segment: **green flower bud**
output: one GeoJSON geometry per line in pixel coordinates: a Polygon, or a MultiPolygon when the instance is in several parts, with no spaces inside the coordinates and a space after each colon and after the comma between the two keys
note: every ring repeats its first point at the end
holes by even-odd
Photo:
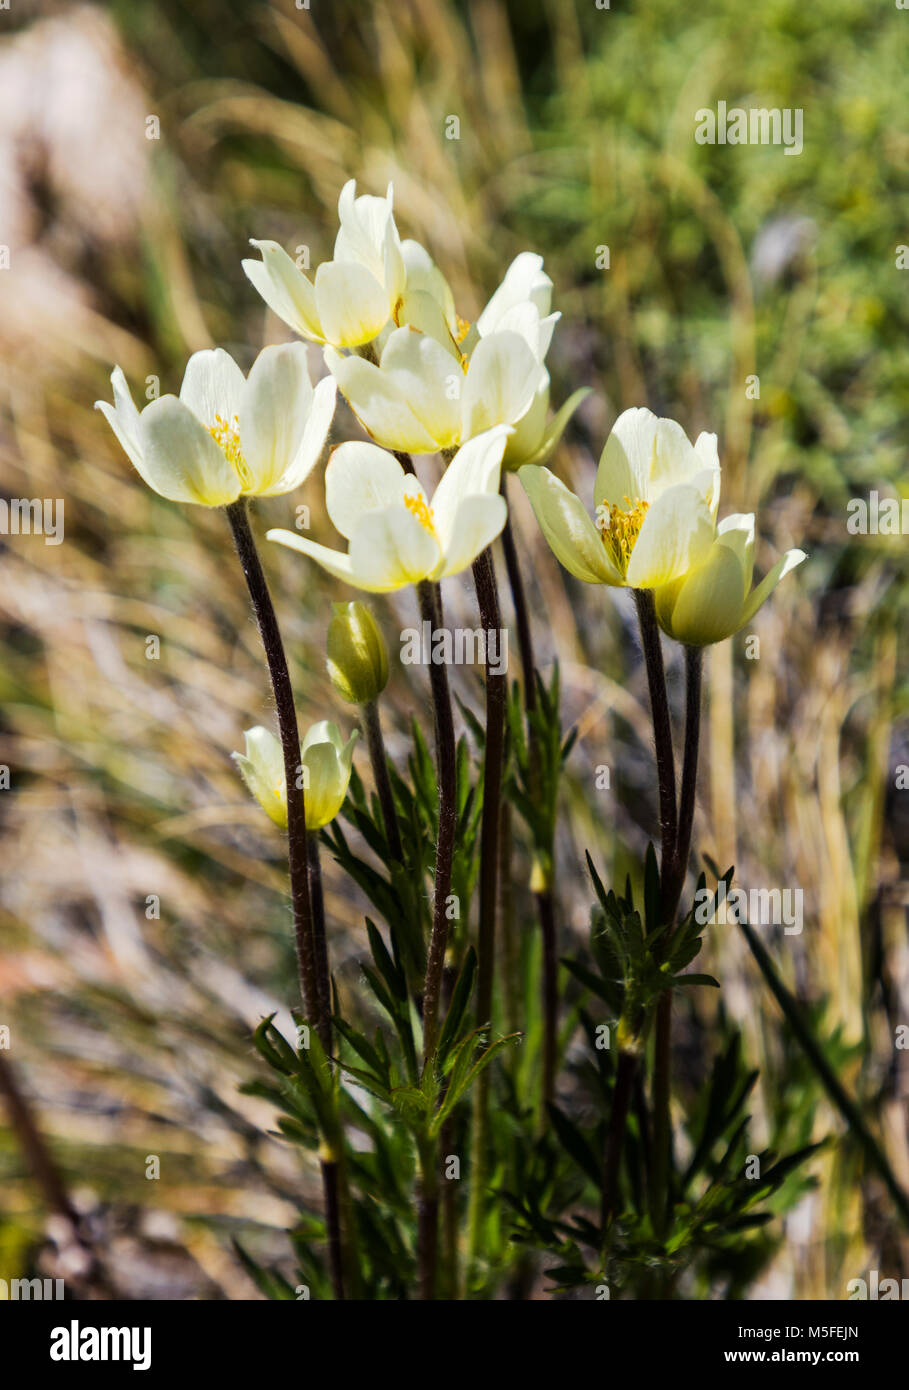
{"type": "Polygon", "coordinates": [[[328,673],[335,689],[341,697],[352,704],[362,705],[373,702],[385,687],[388,677],[388,663],[386,646],[380,630],[369,608],[360,601],[334,604],[334,616],[329,624],[327,640],[328,673]]]}

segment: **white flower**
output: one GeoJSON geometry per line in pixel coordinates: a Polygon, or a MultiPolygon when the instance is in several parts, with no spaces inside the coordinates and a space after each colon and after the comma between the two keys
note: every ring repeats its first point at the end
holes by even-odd
{"type": "Polygon", "coordinates": [[[548,458],[584,393],[576,393],[547,428],[550,381],[544,362],[559,314],[549,314],[552,283],[542,270],[542,258],[529,252],[519,255],[473,327],[458,318],[449,285],[424,248],[414,241],[405,241],[402,248],[406,272],[406,288],[394,316],[395,327],[389,325],[376,344],[380,354],[378,362],[326,349],[326,362],[355,413],[375,440],[387,448],[418,454],[450,449],[499,423],[515,426],[504,456],[504,467],[511,469],[548,458]]]}
{"type": "Polygon", "coordinates": [[[325,351],[325,361],[349,403],[373,439],[389,448],[419,454],[451,448],[498,424],[512,425],[524,416],[549,378],[524,338],[514,331],[502,331],[478,342],[469,360],[460,355],[450,336],[447,342],[406,325],[393,331],[385,344],[378,366],[356,355],[344,357],[330,348],[325,351]]]}
{"type": "Polygon", "coordinates": [[[266,496],[289,492],[300,485],[320,458],[333,416],[337,389],[329,377],[312,389],[304,344],[265,347],[256,359],[247,379],[228,353],[218,349],[197,352],[188,361],[179,397],[165,395],[137,411],[121,368],[116,367],[111,377],[115,403],[96,402],[139,474],[154,491],[171,500],[210,506],[228,505],[241,495],[266,496]]]}
{"type": "MultiPolygon", "coordinates": [[[[304,736],[301,747],[301,762],[307,831],[320,830],[335,817],[343,804],[351,776],[353,751],[358,735],[356,730],[345,744],[336,725],[325,720],[312,726],[304,736]]],[[[250,792],[276,824],[286,829],[288,820],[286,782],[282,746],[276,736],[261,725],[245,731],[245,754],[236,753],[232,755],[250,792]]]]}
{"type": "Polygon", "coordinates": [[[526,465],[518,472],[544,534],[557,559],[572,573],[586,582],[646,589],[669,583],[704,561],[714,540],[720,485],[720,472],[715,435],[702,433],[692,447],[681,427],[672,420],[658,418],[645,408],[626,410],[616,422],[603,450],[594,484],[595,523],[578,498],[546,468],[526,465]]]}
{"type": "Polygon", "coordinates": [[[340,224],[332,260],[321,264],[311,282],[283,249],[273,241],[251,241],[261,251],[262,261],[243,260],[243,270],[270,308],[300,335],[315,342],[342,347],[358,347],[374,340],[391,318],[405,288],[405,270],[401,244],[393,216],[393,188],[389,185],[386,197],[355,196],[356,181],[350,179],[340,193],[338,208],[340,224]]]}
{"type": "Polygon", "coordinates": [[[473,439],[458,451],[442,478],[430,503],[416,476],[406,473],[394,456],[373,444],[353,442],[343,444],[333,452],[326,470],[326,506],[334,526],[349,542],[348,553],[338,552],[285,529],[268,531],[268,538],[315,559],[329,573],[355,587],[372,592],[389,592],[426,579],[435,581],[465,569],[500,533],[506,521],[506,503],[499,493],[500,465],[509,429],[500,426],[473,439]]]}
{"type": "Polygon", "coordinates": [[[719,523],[716,536],[702,564],[672,583],[657,589],[654,596],[658,621],[666,634],[687,645],[700,646],[712,644],[732,636],[750,621],[783,577],[807,558],[801,549],[788,550],[757,587],[752,588],[755,531],[754,514],[732,514],[719,523]]]}

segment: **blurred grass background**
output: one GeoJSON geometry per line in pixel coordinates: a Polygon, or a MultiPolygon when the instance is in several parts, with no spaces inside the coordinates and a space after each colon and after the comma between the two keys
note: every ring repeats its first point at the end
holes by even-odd
{"type": "MultiPolygon", "coordinates": [[[[844,1080],[870,1106],[898,1178],[909,1186],[909,1067],[893,1036],[909,1019],[906,868],[909,816],[895,770],[908,762],[905,537],[848,536],[845,503],[873,488],[905,494],[909,398],[909,308],[896,248],[909,237],[906,14],[882,3],[707,0],[694,13],[664,0],[598,10],[592,0],[379,0],[367,5],[134,1],[104,7],[22,3],[0,17],[0,242],[10,247],[10,269],[0,274],[0,462],[3,496],[65,498],[65,544],[14,536],[0,540],[0,757],[12,781],[0,798],[0,1021],[12,1029],[8,1060],[81,1207],[91,1211],[126,1296],[255,1297],[227,1237],[280,1261],[300,1190],[296,1155],[268,1137],[270,1107],[237,1090],[256,1071],[248,1034],[263,1013],[294,1004],[292,949],[277,841],[245,797],[228,758],[248,725],[272,720],[259,648],[222,515],[168,505],[143,487],[93,407],[118,361],[140,397],[148,376],[176,391],[188,352],[218,343],[248,366],[261,344],[286,338],[239,269],[251,235],[309,248],[313,267],[332,252],[338,191],[349,176],[371,193],[393,180],[399,229],[426,243],[452,282],[462,317],[472,318],[519,249],[542,252],[563,316],[550,357],[555,402],[583,383],[594,387],[553,466],[587,498],[607,430],[620,410],[638,403],[720,436],[725,511],[758,510],[760,571],[794,543],[811,556],[755,620],[761,659],[747,660],[744,635],[710,652],[705,760],[694,842],[747,885],[803,889],[804,934],[769,938],[784,978],[817,1013],[844,1080]],[[731,105],[803,108],[805,151],[696,145],[694,112],[721,99],[731,105]],[[146,1179],[146,1156],[157,1154],[162,1177],[146,1179]],[[148,636],[161,637],[160,660],[146,658],[148,636]]],[[[656,826],[646,695],[628,604],[575,583],[555,564],[515,486],[515,523],[533,587],[540,664],[561,660],[566,718],[581,729],[567,779],[560,851],[563,949],[585,928],[589,904],[583,850],[621,874],[656,826]],[[597,765],[611,767],[611,791],[593,790],[597,765]]],[[[866,1269],[909,1273],[908,1248],[848,1134],[811,1165],[820,1185],[787,1218],[778,1254],[753,1296],[839,1298],[866,1269]]],[[[785,1118],[796,1141],[840,1132],[840,1124],[783,1039],[779,1017],[738,937],[719,929],[710,948],[723,995],[686,1000],[675,1062],[682,1095],[694,1096],[726,1028],[739,1024],[762,1077],[754,1112],[758,1139],[785,1118]]],[[[266,546],[304,721],[351,714],[334,707],[322,657],[333,589],[311,568],[266,546]]],[[[60,1266],[46,1238],[46,1212],[9,1128],[0,1130],[0,1273],[60,1266]]],[[[363,910],[328,867],[333,959],[343,988],[357,988],[363,910]]],[[[390,753],[404,757],[408,715],[426,713],[427,691],[398,671],[389,688],[390,753]]],[[[255,527],[293,523],[293,506],[309,503],[317,535],[330,539],[317,476],[297,495],[257,505],[255,527]]],[[[415,617],[406,594],[381,605],[389,640],[415,617]]],[[[474,625],[470,582],[448,581],[449,612],[474,625]]],[[[476,673],[465,672],[461,695],[477,701],[476,673]]],[[[336,440],[357,427],[339,410],[336,440]]]]}

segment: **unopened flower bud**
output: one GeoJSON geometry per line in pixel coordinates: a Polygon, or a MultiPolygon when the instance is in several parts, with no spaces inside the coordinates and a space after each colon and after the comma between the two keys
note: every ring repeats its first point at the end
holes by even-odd
{"type": "Polygon", "coordinates": [[[369,608],[360,601],[334,604],[335,613],[329,625],[327,640],[328,672],[333,685],[342,698],[353,704],[363,705],[373,702],[385,687],[388,677],[388,663],[386,646],[380,630],[369,608]]]}

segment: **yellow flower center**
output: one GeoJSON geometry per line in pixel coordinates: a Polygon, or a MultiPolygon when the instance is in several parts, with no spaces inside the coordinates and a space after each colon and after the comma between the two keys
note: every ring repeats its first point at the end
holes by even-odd
{"type": "Polygon", "coordinates": [[[601,534],[603,543],[624,579],[631,556],[650,504],[639,497],[632,501],[627,495],[623,499],[626,505],[625,509],[603,503],[598,506],[596,524],[601,534]]]}
{"type": "Polygon", "coordinates": [[[404,503],[407,508],[416,518],[421,525],[431,536],[436,537],[436,533],[431,510],[424,496],[419,493],[409,493],[404,495],[404,503]]]}
{"type": "Polygon", "coordinates": [[[235,467],[245,487],[250,484],[250,474],[243,455],[240,441],[239,420],[235,414],[229,421],[219,414],[215,416],[215,423],[208,427],[208,432],[221,449],[230,463],[235,467]]]}
{"type": "Polygon", "coordinates": [[[462,319],[460,315],[456,314],[457,333],[455,339],[456,343],[459,345],[463,342],[470,330],[471,326],[469,322],[462,319]]]}

